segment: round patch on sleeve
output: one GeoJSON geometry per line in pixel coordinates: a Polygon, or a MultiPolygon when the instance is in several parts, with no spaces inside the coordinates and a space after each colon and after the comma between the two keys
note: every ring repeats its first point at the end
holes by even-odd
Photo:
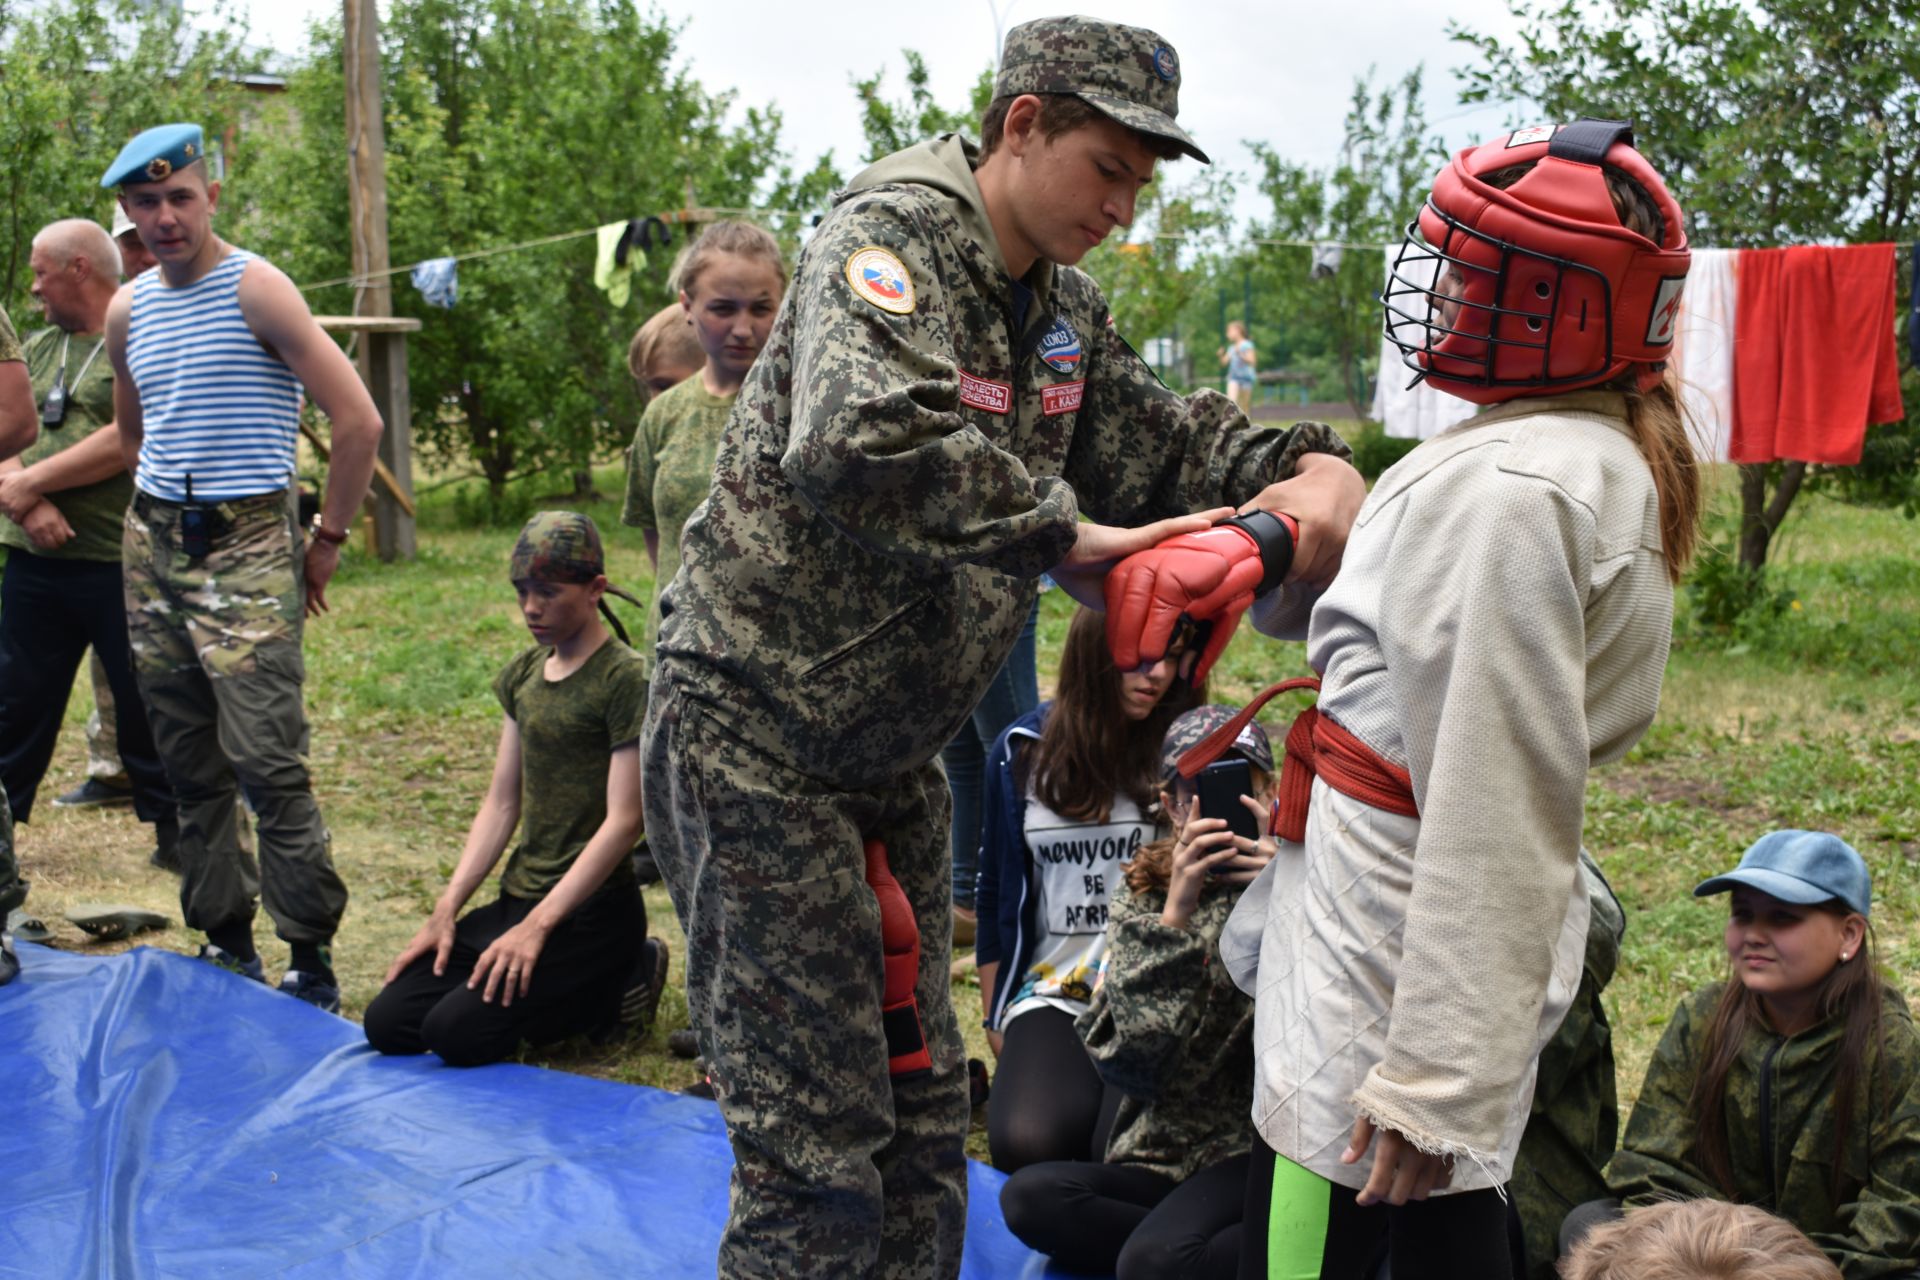
{"type": "Polygon", "coordinates": [[[849,284],[855,294],[881,310],[898,315],[906,315],[914,310],[916,302],[913,284],[905,266],[898,257],[888,250],[877,246],[867,246],[854,251],[847,260],[845,271],[849,284]]]}

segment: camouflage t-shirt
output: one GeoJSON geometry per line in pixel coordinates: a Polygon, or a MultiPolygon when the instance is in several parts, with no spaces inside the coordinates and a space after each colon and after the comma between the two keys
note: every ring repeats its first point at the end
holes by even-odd
{"type": "Polygon", "coordinates": [[[23,352],[9,318],[4,309],[0,307],[0,363],[24,361],[23,352]]]}
{"type": "MultiPolygon", "coordinates": [[[[551,649],[536,645],[509,662],[496,679],[494,691],[504,711],[518,726],[522,749],[520,839],[510,856],[501,880],[502,892],[531,901],[544,897],[565,874],[606,818],[608,761],[615,748],[637,741],[647,707],[647,665],[638,652],[610,638],[574,672],[557,682],[546,679],[543,668],[551,649]]],[[[630,863],[621,858],[608,882],[632,876],[630,863]]]]}
{"type": "MultiPolygon", "coordinates": [[[[40,404],[64,371],[67,410],[60,426],[43,426],[37,441],[19,456],[25,467],[75,446],[114,420],[112,365],[104,350],[104,337],[71,336],[54,327],[31,333],[23,346],[36,405],[40,404]]],[[[74,529],[74,537],[52,551],[34,547],[24,531],[12,521],[0,517],[0,543],[54,558],[120,563],[124,515],[133,495],[133,479],[123,470],[101,481],[48,494],[47,498],[74,529]]]]}
{"type": "Polygon", "coordinates": [[[706,498],[711,484],[717,447],[737,395],[715,396],[706,390],[698,373],[653,398],[642,415],[628,458],[627,493],[622,519],[626,525],[658,531],[659,557],[648,614],[649,635],[658,629],[660,595],[679,568],[681,530],[694,509],[706,498]]]}

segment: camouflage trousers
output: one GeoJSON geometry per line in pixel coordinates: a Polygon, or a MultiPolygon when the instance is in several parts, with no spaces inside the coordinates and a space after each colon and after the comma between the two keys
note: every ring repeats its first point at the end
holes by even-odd
{"type": "Polygon", "coordinates": [[[4,786],[0,784],[0,928],[4,927],[6,914],[25,903],[30,885],[21,878],[14,848],[14,829],[11,811],[4,786]]]}
{"type": "Polygon", "coordinates": [[[965,1226],[967,1082],[947,974],[951,936],[947,788],[938,767],[928,763],[870,791],[835,790],[727,735],[706,711],[671,685],[663,667],[655,680],[641,748],[650,843],[688,939],[688,1007],[726,1122],[735,1161],[718,1271],[723,1277],[950,1278],[958,1274],[965,1226]],[[884,841],[892,870],[911,902],[922,937],[916,998],[934,1069],[920,1078],[891,1079],[881,1013],[883,977],[879,908],[864,876],[863,841],[884,841]]]}
{"type": "Polygon", "coordinates": [[[96,652],[89,656],[89,676],[94,699],[94,709],[89,715],[85,725],[88,760],[86,770],[87,777],[123,789],[131,786],[128,775],[119,755],[115,716],[115,704],[105,668],[96,652]]]}
{"type": "Polygon", "coordinates": [[[223,524],[206,557],[191,561],[180,551],[180,506],[140,496],[125,516],[123,569],[134,666],[159,752],[179,806],[183,915],[189,927],[205,930],[252,920],[260,896],[281,938],[290,942],[326,942],[336,933],[348,894],[332,863],[327,833],[312,791],[306,760],[308,733],[303,703],[303,542],[285,494],[222,503],[216,510],[223,524]],[[256,815],[259,866],[242,845],[236,809],[236,777],[256,815]]]}
{"type": "Polygon", "coordinates": [[[1518,1150],[1509,1189],[1522,1229],[1526,1255],[1525,1280],[1554,1280],[1557,1245],[1563,1220],[1576,1205],[1609,1196],[1602,1170],[1618,1145],[1618,1117],[1614,1058],[1609,1025],[1601,999],[1601,985],[1591,967],[1585,967],[1578,990],[1559,1029],[1542,1051],[1532,1107],[1518,1150]]]}

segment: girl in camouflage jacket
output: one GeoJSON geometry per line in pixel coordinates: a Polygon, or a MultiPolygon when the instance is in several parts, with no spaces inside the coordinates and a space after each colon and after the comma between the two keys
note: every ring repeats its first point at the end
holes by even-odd
{"type": "Polygon", "coordinates": [[[1733,891],[1726,941],[1734,978],[1699,990],[1681,1003],[1655,1051],[1621,1148],[1607,1167],[1609,1187],[1630,1208],[1672,1198],[1713,1198],[1760,1206],[1793,1222],[1839,1267],[1846,1280],[1920,1276],[1920,1040],[1905,1001],[1876,965],[1867,919],[1871,890],[1866,864],[1849,845],[1824,833],[1778,831],[1755,843],[1734,872],[1705,881],[1695,894],[1733,891]]]}
{"type": "Polygon", "coordinates": [[[1177,833],[1142,847],[1112,896],[1101,981],[1076,1027],[1117,1106],[1103,1162],[1059,1161],[1032,1164],[1014,1173],[1001,1191],[1002,1212],[1009,1227],[1024,1242],[1071,1270],[1136,1280],[1164,1276],[1232,1278],[1238,1271],[1251,1130],[1246,1108],[1253,1082],[1253,1002],[1239,991],[1216,955],[1219,936],[1243,889],[1274,854],[1268,803],[1274,758],[1260,725],[1250,723],[1229,750],[1250,764],[1256,795],[1241,800],[1259,814],[1259,840],[1233,835],[1223,819],[1200,817],[1192,783],[1178,777],[1175,766],[1184,751],[1233,718],[1233,709],[1212,704],[1186,712],[1170,724],[1161,751],[1163,787],[1159,806],[1177,833]]]}

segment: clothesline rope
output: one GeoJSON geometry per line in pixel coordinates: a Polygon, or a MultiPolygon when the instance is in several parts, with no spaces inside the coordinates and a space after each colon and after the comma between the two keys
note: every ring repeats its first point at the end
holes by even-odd
{"type": "MultiPolygon", "coordinates": [[[[463,262],[559,243],[592,235],[600,228],[596,226],[515,243],[450,255],[442,255],[372,273],[349,275],[298,286],[302,293],[342,285],[364,288],[380,279],[408,273],[427,262],[447,260],[463,262]]],[[[1381,252],[1393,247],[1385,244],[1261,237],[1242,242],[1259,247],[1339,248],[1344,250],[1381,252]]],[[[796,210],[723,207],[706,207],[705,212],[742,217],[803,217],[808,215],[796,210]]],[[[1177,240],[1189,238],[1188,233],[1160,233],[1147,238],[1177,240]]],[[[1896,254],[1908,252],[1911,246],[1896,241],[1896,254]]]]}
{"type": "MultiPolygon", "coordinates": [[[[525,241],[449,255],[441,255],[377,272],[349,275],[297,286],[303,293],[341,285],[363,288],[381,279],[408,273],[428,262],[445,261],[464,262],[563,242],[596,234],[601,224],[592,227],[556,234],[525,241]]],[[[702,206],[704,212],[743,217],[804,217],[799,211],[786,210],[702,206]]]]}

